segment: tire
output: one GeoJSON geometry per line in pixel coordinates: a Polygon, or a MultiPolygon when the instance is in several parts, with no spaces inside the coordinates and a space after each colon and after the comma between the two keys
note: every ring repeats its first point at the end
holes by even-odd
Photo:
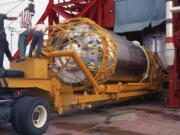
{"type": "Polygon", "coordinates": [[[47,129],[49,125],[50,119],[50,107],[47,101],[36,97],[23,97],[16,102],[13,108],[12,115],[12,125],[16,131],[22,135],[40,135],[44,133],[47,129]],[[38,112],[38,116],[37,114],[38,112]],[[37,124],[36,122],[37,120],[37,124]]]}
{"type": "Polygon", "coordinates": [[[48,128],[50,120],[50,108],[49,103],[45,100],[38,98],[32,98],[31,101],[24,106],[22,111],[21,111],[20,124],[22,131],[21,129],[21,134],[28,135],[40,135],[44,133],[45,133],[48,128]]]}
{"type": "Polygon", "coordinates": [[[12,126],[15,130],[16,132],[21,133],[22,131],[21,124],[20,120],[21,112],[23,109],[24,105],[28,103],[28,102],[32,100],[32,97],[23,97],[19,99],[14,105],[12,109],[11,122],[12,126]]]}

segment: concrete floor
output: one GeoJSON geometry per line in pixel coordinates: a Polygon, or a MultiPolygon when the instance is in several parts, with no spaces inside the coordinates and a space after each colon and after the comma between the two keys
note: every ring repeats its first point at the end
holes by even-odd
{"type": "MultiPolygon", "coordinates": [[[[165,107],[165,105],[159,102],[140,102],[134,103],[132,100],[130,104],[117,104],[102,106],[97,107],[93,109],[84,111],[78,111],[61,116],[54,115],[53,119],[49,128],[45,135],[180,135],[180,109],[169,109],[165,107]]],[[[0,135],[17,135],[10,125],[10,124],[0,126],[0,135]]]]}

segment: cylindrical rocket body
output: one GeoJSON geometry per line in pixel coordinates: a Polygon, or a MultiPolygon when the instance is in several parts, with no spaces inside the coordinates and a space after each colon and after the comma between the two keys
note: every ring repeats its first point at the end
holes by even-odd
{"type": "MultiPolygon", "coordinates": [[[[149,66],[148,56],[143,48],[138,44],[133,43],[120,36],[113,33],[109,31],[105,30],[90,20],[80,18],[82,19],[72,19],[65,22],[59,25],[54,28],[54,32],[48,41],[48,44],[55,50],[63,51],[68,50],[74,50],[81,59],[88,69],[92,74],[98,83],[111,81],[126,82],[138,82],[144,79],[148,72],[149,66]]],[[[58,75],[59,79],[68,84],[72,84],[78,85],[87,83],[87,79],[86,77],[73,59],[69,57],[56,57],[53,64],[51,66],[52,71],[58,75]]]]}
{"type": "Polygon", "coordinates": [[[115,73],[112,78],[114,80],[130,82],[136,82],[142,80],[144,76],[147,71],[148,65],[149,64],[147,59],[148,59],[146,55],[144,50],[140,47],[137,46],[131,42],[115,34],[111,33],[110,33],[113,37],[115,40],[118,50],[118,60],[117,65],[115,69],[115,73]]]}

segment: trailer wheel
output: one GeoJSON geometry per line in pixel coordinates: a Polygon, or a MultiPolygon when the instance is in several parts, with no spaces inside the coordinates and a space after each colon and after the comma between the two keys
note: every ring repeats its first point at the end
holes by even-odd
{"type": "Polygon", "coordinates": [[[28,105],[24,106],[24,107],[21,113],[22,114],[20,119],[21,123],[22,130],[22,134],[29,135],[39,135],[45,133],[49,125],[50,119],[50,110],[49,103],[45,100],[38,98],[33,98],[28,105]]]}
{"type": "MultiPolygon", "coordinates": [[[[49,125],[50,119],[50,109],[49,105],[47,101],[39,98],[33,98],[25,97],[25,102],[21,102],[21,104],[19,104],[21,107],[18,107],[22,110],[18,111],[19,113],[18,118],[20,119],[16,119],[16,122],[18,126],[14,127],[19,129],[15,129],[21,134],[28,135],[40,135],[44,133],[47,129],[49,125]]],[[[20,103],[20,101],[18,102],[20,103]]]]}

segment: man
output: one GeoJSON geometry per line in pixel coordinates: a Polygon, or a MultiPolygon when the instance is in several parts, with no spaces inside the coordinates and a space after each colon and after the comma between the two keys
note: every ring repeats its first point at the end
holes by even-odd
{"type": "Polygon", "coordinates": [[[13,60],[12,59],[12,56],[10,51],[9,49],[9,45],[7,40],[6,39],[6,35],[4,26],[4,22],[5,18],[7,20],[12,20],[10,21],[15,20],[18,18],[16,17],[9,17],[5,14],[0,13],[0,68],[4,68],[3,67],[4,54],[6,54],[6,57],[7,55],[9,61],[13,60]]]}
{"type": "Polygon", "coordinates": [[[37,46],[36,55],[37,58],[40,58],[41,50],[41,48],[43,44],[43,37],[48,27],[43,23],[39,23],[41,24],[38,24],[33,27],[32,28],[33,33],[33,37],[30,48],[29,53],[29,57],[32,57],[32,53],[35,47],[37,46]]]}
{"type": "Polygon", "coordinates": [[[19,56],[19,60],[18,58],[17,62],[24,60],[25,58],[26,47],[27,39],[30,33],[31,22],[32,18],[33,15],[31,13],[29,8],[28,7],[24,9],[20,14],[20,23],[21,31],[23,31],[23,32],[19,34],[18,44],[19,56]]]}

